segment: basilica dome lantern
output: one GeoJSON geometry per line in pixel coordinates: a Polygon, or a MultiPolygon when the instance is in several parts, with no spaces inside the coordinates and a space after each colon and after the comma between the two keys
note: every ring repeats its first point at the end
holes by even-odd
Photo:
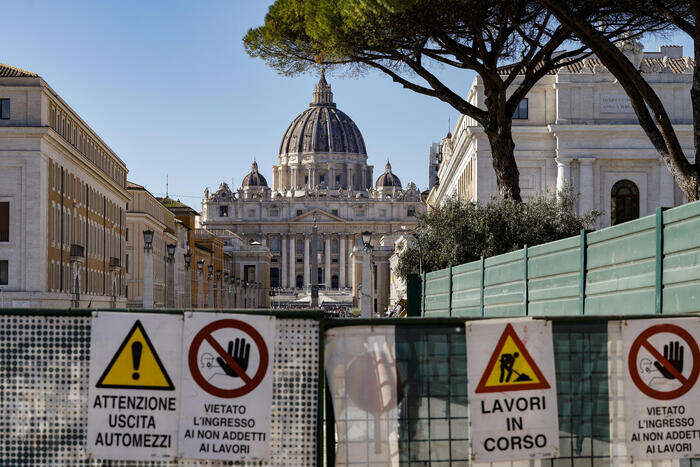
{"type": "Polygon", "coordinates": [[[241,194],[243,198],[258,198],[256,197],[269,198],[269,187],[265,178],[258,170],[258,163],[254,160],[251,167],[251,171],[243,178],[241,185],[241,194]]]}
{"type": "Polygon", "coordinates": [[[308,189],[336,189],[366,190],[371,187],[372,167],[367,165],[367,153],[363,137],[359,129],[352,119],[338,108],[333,100],[333,93],[323,71],[319,80],[314,89],[312,101],[307,109],[297,116],[291,123],[285,132],[279,148],[279,165],[274,167],[274,181],[273,188],[278,191],[308,189]]]}

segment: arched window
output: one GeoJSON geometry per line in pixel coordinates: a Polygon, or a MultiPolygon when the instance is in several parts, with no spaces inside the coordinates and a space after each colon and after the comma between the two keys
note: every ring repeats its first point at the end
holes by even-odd
{"type": "Polygon", "coordinates": [[[331,288],[334,289],[338,289],[339,285],[339,279],[338,275],[332,275],[331,280],[331,288]]]}
{"type": "Polygon", "coordinates": [[[280,272],[279,268],[270,268],[270,285],[272,288],[276,288],[281,286],[280,281],[280,272]]]}
{"type": "Polygon", "coordinates": [[[299,289],[303,288],[303,275],[300,274],[296,276],[296,288],[299,289]]]}
{"type": "Polygon", "coordinates": [[[639,191],[637,185],[628,180],[620,180],[613,185],[611,192],[611,225],[615,225],[635,219],[639,218],[639,191]]]}

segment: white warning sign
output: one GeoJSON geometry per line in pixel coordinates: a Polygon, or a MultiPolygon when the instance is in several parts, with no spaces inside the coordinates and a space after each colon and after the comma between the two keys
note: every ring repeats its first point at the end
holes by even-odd
{"type": "Polygon", "coordinates": [[[268,460],[270,447],[270,414],[272,402],[272,374],[275,330],[275,318],[270,316],[237,315],[212,313],[186,313],[183,334],[184,349],[182,361],[182,405],[179,434],[179,457],[194,459],[251,460],[268,460]]]}
{"type": "Polygon", "coordinates": [[[628,455],[635,459],[671,459],[700,457],[700,400],[697,384],[700,373],[700,352],[698,344],[700,337],[700,318],[681,318],[675,319],[632,320],[624,322],[610,322],[609,326],[621,326],[625,357],[624,404],[626,423],[626,442],[628,455]]]}
{"type": "Polygon", "coordinates": [[[132,460],[157,460],[175,457],[177,453],[178,405],[178,391],[182,334],[182,317],[173,315],[99,312],[92,318],[90,362],[87,451],[94,458],[132,460]]]}
{"type": "Polygon", "coordinates": [[[471,458],[476,462],[485,462],[558,457],[558,420],[555,373],[551,325],[545,321],[525,319],[521,320],[495,321],[468,323],[466,327],[468,376],[468,392],[471,422],[471,458]]]}

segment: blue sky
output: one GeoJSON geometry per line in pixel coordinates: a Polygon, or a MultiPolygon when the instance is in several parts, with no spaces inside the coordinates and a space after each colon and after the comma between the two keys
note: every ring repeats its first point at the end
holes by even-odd
{"type": "MultiPolygon", "coordinates": [[[[198,210],[205,186],[215,189],[223,180],[238,187],[255,156],[263,173],[271,181],[271,166],[276,162],[279,143],[290,121],[307,107],[318,76],[284,77],[244,52],[241,39],[249,27],[261,24],[270,2],[234,0],[178,1],[142,1],[124,0],[116,2],[82,1],[10,0],[3,2],[3,39],[0,48],[0,61],[39,73],[98,133],[128,165],[129,179],[144,185],[155,195],[164,195],[167,173],[170,194],[198,210]]],[[[449,117],[454,125],[458,114],[445,103],[403,89],[382,74],[375,73],[358,78],[329,77],[337,105],[355,121],[364,136],[370,160],[378,177],[388,157],[404,184],[413,179],[422,190],[427,186],[427,155],[430,144],[446,134],[449,117]]],[[[456,89],[468,90],[474,74],[444,70],[441,77],[456,89]]],[[[659,40],[645,40],[646,49],[658,50],[658,43],[681,43],[686,55],[691,53],[692,41],[681,35],[659,40]]]]}

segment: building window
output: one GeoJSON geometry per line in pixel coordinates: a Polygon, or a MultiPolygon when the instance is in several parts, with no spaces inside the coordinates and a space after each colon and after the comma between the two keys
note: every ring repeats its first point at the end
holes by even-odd
{"type": "Polygon", "coordinates": [[[228,207],[229,206],[223,205],[221,206],[219,206],[219,216],[222,217],[228,217],[228,212],[229,214],[228,207]]]}
{"type": "Polygon", "coordinates": [[[296,215],[298,216],[302,214],[303,212],[303,210],[299,209],[296,210],[296,215]]]}
{"type": "Polygon", "coordinates": [[[296,244],[296,252],[299,253],[303,253],[304,246],[304,242],[297,239],[296,244]]]}
{"type": "Polygon", "coordinates": [[[8,274],[8,261],[6,260],[0,260],[0,285],[8,285],[9,281],[8,274]]]}
{"type": "Polygon", "coordinates": [[[9,242],[9,202],[0,202],[0,242],[9,242]]]}
{"type": "Polygon", "coordinates": [[[125,241],[128,242],[129,240],[129,228],[126,228],[125,231],[125,241]]]}
{"type": "Polygon", "coordinates": [[[0,99],[0,119],[10,119],[10,99],[0,99]]]}
{"type": "Polygon", "coordinates": [[[304,182],[307,186],[309,182],[309,176],[307,175],[306,174],[304,178],[304,182]]]}
{"type": "Polygon", "coordinates": [[[407,211],[407,216],[410,217],[415,217],[415,208],[408,208],[407,211]]]}
{"type": "Polygon", "coordinates": [[[339,287],[339,279],[338,275],[332,275],[331,280],[331,288],[334,289],[338,289],[339,287]]]}
{"type": "Polygon", "coordinates": [[[128,275],[129,271],[129,254],[126,254],[125,257],[125,271],[128,275]]]}
{"type": "Polygon", "coordinates": [[[324,175],[320,175],[319,178],[319,184],[321,184],[325,183],[325,177],[324,175]]]}
{"type": "Polygon", "coordinates": [[[272,237],[270,240],[270,247],[271,251],[279,251],[279,238],[275,237],[272,237]]]}
{"type": "Polygon", "coordinates": [[[341,177],[340,175],[336,175],[335,177],[335,181],[336,185],[340,184],[341,182],[341,177]]]}
{"type": "Polygon", "coordinates": [[[337,209],[333,209],[332,212],[333,215],[338,216],[339,214],[339,210],[337,209]]]}
{"type": "Polygon", "coordinates": [[[272,217],[278,217],[279,215],[279,209],[277,208],[273,208],[269,209],[269,215],[272,217]]]}
{"type": "Polygon", "coordinates": [[[296,288],[299,289],[303,288],[303,275],[300,274],[296,276],[296,288]]]}
{"type": "Polygon", "coordinates": [[[270,285],[272,288],[276,288],[280,287],[280,272],[279,268],[270,268],[270,285]]]}
{"type": "Polygon", "coordinates": [[[365,216],[365,210],[362,208],[355,208],[355,214],[356,216],[361,217],[365,216]]]}
{"type": "Polygon", "coordinates": [[[628,180],[620,180],[613,185],[611,192],[611,225],[615,225],[639,218],[639,191],[637,186],[632,182],[628,180]]]}
{"type": "Polygon", "coordinates": [[[523,98],[518,105],[513,115],[513,119],[528,119],[528,100],[527,98],[523,98]]]}
{"type": "Polygon", "coordinates": [[[255,282],[256,271],[255,270],[256,266],[254,265],[244,265],[244,281],[245,281],[250,283],[255,282]]]}

